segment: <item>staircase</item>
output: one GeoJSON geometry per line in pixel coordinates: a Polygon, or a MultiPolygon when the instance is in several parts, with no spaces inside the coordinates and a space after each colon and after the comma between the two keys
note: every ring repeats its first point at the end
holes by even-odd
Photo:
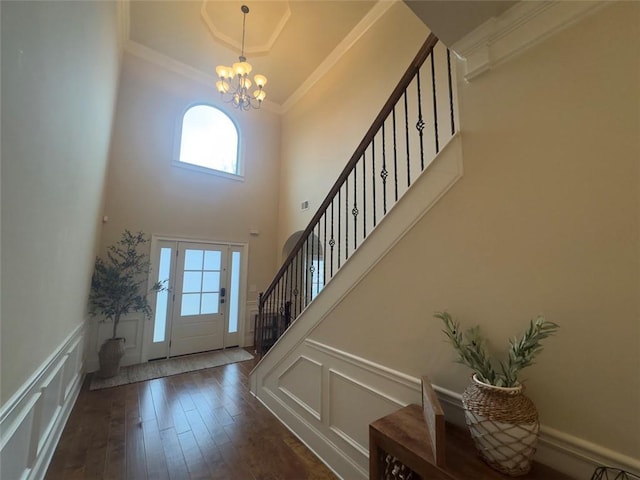
{"type": "Polygon", "coordinates": [[[259,297],[259,314],[256,329],[256,350],[261,359],[251,375],[251,391],[342,478],[367,478],[368,450],[367,427],[369,422],[409,403],[419,401],[420,389],[419,380],[322,343],[312,338],[311,334],[405,234],[462,175],[460,135],[456,133],[456,99],[449,52],[432,33],[425,42],[360,143],[332,188],[269,286],[259,297]]]}

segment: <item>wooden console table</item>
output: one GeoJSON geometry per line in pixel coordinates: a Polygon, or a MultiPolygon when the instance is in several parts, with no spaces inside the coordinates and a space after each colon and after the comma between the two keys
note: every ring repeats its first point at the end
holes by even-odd
{"type": "MultiPolygon", "coordinates": [[[[443,468],[436,465],[426,424],[423,417],[422,407],[418,405],[409,405],[370,424],[369,430],[370,460],[370,480],[503,480],[515,478],[497,472],[481,460],[467,430],[448,423],[446,425],[446,464],[443,468]]],[[[572,480],[570,477],[544,465],[534,462],[531,471],[526,475],[516,478],[524,480],[572,480]]]]}

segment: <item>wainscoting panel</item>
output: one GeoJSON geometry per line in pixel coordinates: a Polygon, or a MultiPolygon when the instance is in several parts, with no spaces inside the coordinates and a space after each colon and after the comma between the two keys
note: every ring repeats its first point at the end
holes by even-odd
{"type": "Polygon", "coordinates": [[[279,377],[279,390],[297,404],[314,418],[321,422],[322,384],[322,364],[304,356],[301,356],[292,363],[279,377]]]}
{"type": "MultiPolygon", "coordinates": [[[[347,479],[368,478],[368,425],[373,421],[411,403],[421,404],[421,387],[419,379],[308,338],[280,359],[253,384],[252,390],[265,406],[269,409],[340,477],[347,479]],[[279,379],[297,365],[309,362],[318,365],[322,369],[321,396],[320,418],[302,414],[298,404],[278,386],[279,379]]],[[[597,465],[611,465],[634,472],[640,472],[640,465],[637,460],[542,425],[536,460],[577,478],[589,478],[597,465]]],[[[448,421],[465,427],[461,395],[434,385],[448,421]]],[[[303,388],[309,379],[302,375],[288,377],[288,388],[296,391],[303,388]]]]}
{"type": "Polygon", "coordinates": [[[363,456],[368,459],[368,424],[373,420],[381,417],[404,406],[404,403],[382,392],[376,390],[358,380],[348,377],[337,371],[329,369],[329,425],[331,430],[349,444],[363,456]]]}
{"type": "Polygon", "coordinates": [[[368,466],[368,424],[373,421],[410,403],[420,402],[421,393],[419,380],[311,340],[307,339],[284,361],[279,362],[263,379],[260,400],[341,477],[350,479],[367,478],[368,466]]]}
{"type": "Polygon", "coordinates": [[[83,356],[85,324],[80,324],[41,366],[23,386],[2,408],[0,415],[0,479],[30,480],[43,478],[61,434],[81,387],[84,367],[83,356]]]}

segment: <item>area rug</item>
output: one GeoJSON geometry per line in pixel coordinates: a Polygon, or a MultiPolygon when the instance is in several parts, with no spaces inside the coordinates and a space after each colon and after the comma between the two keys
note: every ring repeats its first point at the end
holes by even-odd
{"type": "Polygon", "coordinates": [[[179,374],[253,359],[253,355],[241,348],[233,348],[222,350],[153,361],[142,364],[134,365],[121,368],[120,372],[117,376],[105,379],[99,378],[94,373],[90,386],[90,390],[95,390],[118,386],[147,380],[179,374]]]}

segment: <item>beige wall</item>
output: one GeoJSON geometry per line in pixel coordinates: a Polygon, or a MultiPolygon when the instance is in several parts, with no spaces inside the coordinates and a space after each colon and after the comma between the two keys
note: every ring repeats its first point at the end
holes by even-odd
{"type": "Polygon", "coordinates": [[[86,318],[86,306],[97,237],[97,222],[102,198],[119,68],[118,61],[116,4],[112,2],[2,2],[2,253],[1,400],[3,405],[86,318]]]}
{"type": "MultiPolygon", "coordinates": [[[[492,350],[504,351],[508,338],[523,331],[529,319],[541,312],[562,326],[558,335],[548,340],[537,364],[524,373],[528,392],[537,405],[544,425],[635,458],[640,450],[640,103],[639,41],[640,3],[623,2],[604,9],[479,78],[459,85],[465,173],[462,179],[329,316],[311,338],[412,375],[427,374],[437,384],[460,393],[468,383],[469,370],[452,362],[456,358],[432,312],[447,309],[465,325],[481,324],[492,350]]],[[[321,134],[342,138],[342,123],[328,121],[321,134]]],[[[302,163],[297,171],[290,165],[285,172],[298,181],[304,169],[302,163]]],[[[313,117],[304,121],[313,128],[320,119],[313,117]]],[[[312,152],[306,157],[318,161],[312,152]]]]}
{"type": "MultiPolygon", "coordinates": [[[[267,287],[275,268],[275,229],[277,209],[278,161],[280,133],[279,117],[265,110],[244,112],[231,109],[226,110],[238,126],[245,167],[244,182],[202,173],[172,165],[178,126],[186,109],[197,102],[220,106],[218,97],[211,85],[204,85],[127,54],[124,59],[116,116],[104,214],[110,219],[103,227],[102,248],[117,240],[125,228],[146,233],[222,241],[249,243],[249,262],[248,285],[255,285],[258,291],[267,287]],[[250,236],[250,229],[259,230],[259,236],[250,236]]],[[[254,300],[258,292],[248,292],[248,300],[254,300]]]]}
{"type": "Polygon", "coordinates": [[[316,211],[364,135],[428,35],[428,30],[404,3],[397,3],[392,7],[294,107],[282,117],[282,158],[280,183],[281,189],[279,203],[278,245],[279,254],[290,235],[305,228],[308,222],[316,211]],[[309,210],[300,211],[300,203],[309,199],[309,210]]]}

